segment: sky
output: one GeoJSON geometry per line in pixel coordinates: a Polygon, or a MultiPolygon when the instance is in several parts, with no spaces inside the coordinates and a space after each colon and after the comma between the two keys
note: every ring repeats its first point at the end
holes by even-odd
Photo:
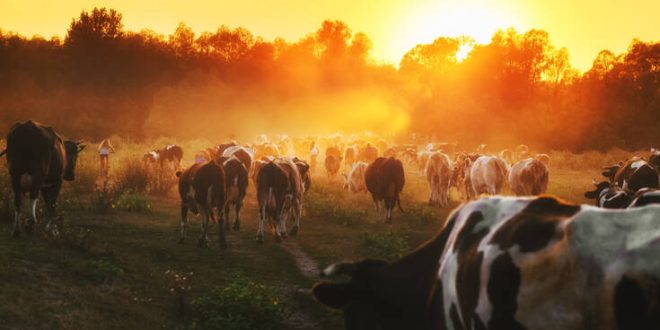
{"type": "Polygon", "coordinates": [[[0,29],[19,33],[26,36],[39,35],[48,38],[55,35],[64,36],[71,20],[85,10],[101,7],[113,8],[122,13],[125,29],[136,31],[147,28],[169,36],[180,22],[184,22],[196,32],[214,31],[222,24],[232,27],[242,26],[269,41],[279,36],[291,42],[317,30],[324,19],[343,20],[353,31],[366,33],[373,42],[372,57],[378,61],[397,65],[404,53],[419,43],[429,43],[437,37],[466,35],[474,37],[479,43],[487,43],[496,29],[512,27],[521,32],[536,28],[548,31],[552,42],[555,46],[568,48],[573,66],[582,71],[589,69],[597,53],[606,48],[618,54],[625,51],[634,37],[644,41],[660,41],[660,1],[654,0],[438,0],[242,0],[235,1],[203,0],[172,1],[168,0],[108,0],[104,1],[62,0],[58,1],[20,0],[0,0],[0,29]]]}

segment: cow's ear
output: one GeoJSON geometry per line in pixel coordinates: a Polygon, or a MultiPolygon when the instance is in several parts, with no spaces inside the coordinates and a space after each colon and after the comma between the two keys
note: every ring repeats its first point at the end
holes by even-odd
{"type": "Polygon", "coordinates": [[[337,309],[341,309],[345,307],[350,303],[355,300],[356,294],[351,285],[347,283],[336,283],[322,282],[314,285],[312,289],[312,293],[315,299],[320,303],[329,307],[337,309]]]}

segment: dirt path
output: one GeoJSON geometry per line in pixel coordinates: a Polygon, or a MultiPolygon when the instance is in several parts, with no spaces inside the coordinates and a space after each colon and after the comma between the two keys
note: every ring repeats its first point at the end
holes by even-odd
{"type": "Polygon", "coordinates": [[[286,251],[294,257],[297,267],[301,274],[308,278],[314,279],[319,277],[320,271],[316,262],[303,251],[302,251],[297,243],[288,241],[281,244],[280,246],[286,251]]]}

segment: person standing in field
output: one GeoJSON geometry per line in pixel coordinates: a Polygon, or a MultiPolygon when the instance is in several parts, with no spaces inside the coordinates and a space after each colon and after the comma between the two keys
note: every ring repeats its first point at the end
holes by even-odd
{"type": "Polygon", "coordinates": [[[110,139],[104,139],[99,145],[98,149],[100,160],[100,162],[101,176],[106,177],[107,177],[108,171],[108,161],[109,153],[111,152],[115,152],[115,151],[109,140],[110,139]]]}
{"type": "Polygon", "coordinates": [[[319,153],[319,149],[316,145],[315,141],[312,141],[310,147],[310,167],[312,172],[315,170],[317,162],[317,158],[319,153]]]}

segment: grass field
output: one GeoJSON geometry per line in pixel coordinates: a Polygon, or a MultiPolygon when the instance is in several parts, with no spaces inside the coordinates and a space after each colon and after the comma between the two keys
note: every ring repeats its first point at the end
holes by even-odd
{"type": "MultiPolygon", "coordinates": [[[[306,195],[303,219],[299,235],[279,244],[268,234],[261,245],[255,242],[257,220],[254,187],[249,187],[240,231],[228,233],[228,250],[219,250],[216,226],[208,248],[197,248],[196,237],[200,231],[198,218],[191,217],[187,243],[177,244],[179,232],[179,201],[174,189],[159,193],[110,191],[106,197],[95,188],[97,168],[94,151],[88,150],[81,155],[76,182],[66,184],[58,206],[64,220],[65,234],[59,239],[49,238],[40,231],[13,239],[10,235],[13,219],[5,160],[0,164],[0,328],[17,329],[183,329],[206,328],[247,329],[256,327],[245,323],[247,319],[260,320],[259,329],[342,329],[342,316],[313,302],[309,290],[317,278],[318,270],[332,262],[370,257],[394,260],[436,234],[450,211],[460,204],[454,191],[450,207],[443,209],[427,206],[428,189],[425,181],[415,169],[408,169],[402,200],[405,213],[395,212],[392,226],[383,223],[383,214],[376,214],[368,194],[353,195],[343,190],[340,178],[328,179],[321,170],[314,174],[312,188],[306,195]],[[219,322],[217,314],[228,311],[219,322]]],[[[552,152],[549,193],[577,202],[586,202],[581,194],[591,186],[591,180],[599,177],[599,167],[625,158],[631,154],[621,151],[612,151],[606,154],[593,152],[577,155],[565,152],[552,152]]],[[[149,146],[126,143],[114,146],[120,151],[111,158],[111,177],[118,177],[131,166],[129,160],[139,158],[149,146]]],[[[198,150],[206,141],[193,141],[183,145],[185,150],[198,150]]],[[[166,185],[173,182],[169,174],[166,185]]],[[[194,156],[189,152],[186,161],[194,156]]]]}

